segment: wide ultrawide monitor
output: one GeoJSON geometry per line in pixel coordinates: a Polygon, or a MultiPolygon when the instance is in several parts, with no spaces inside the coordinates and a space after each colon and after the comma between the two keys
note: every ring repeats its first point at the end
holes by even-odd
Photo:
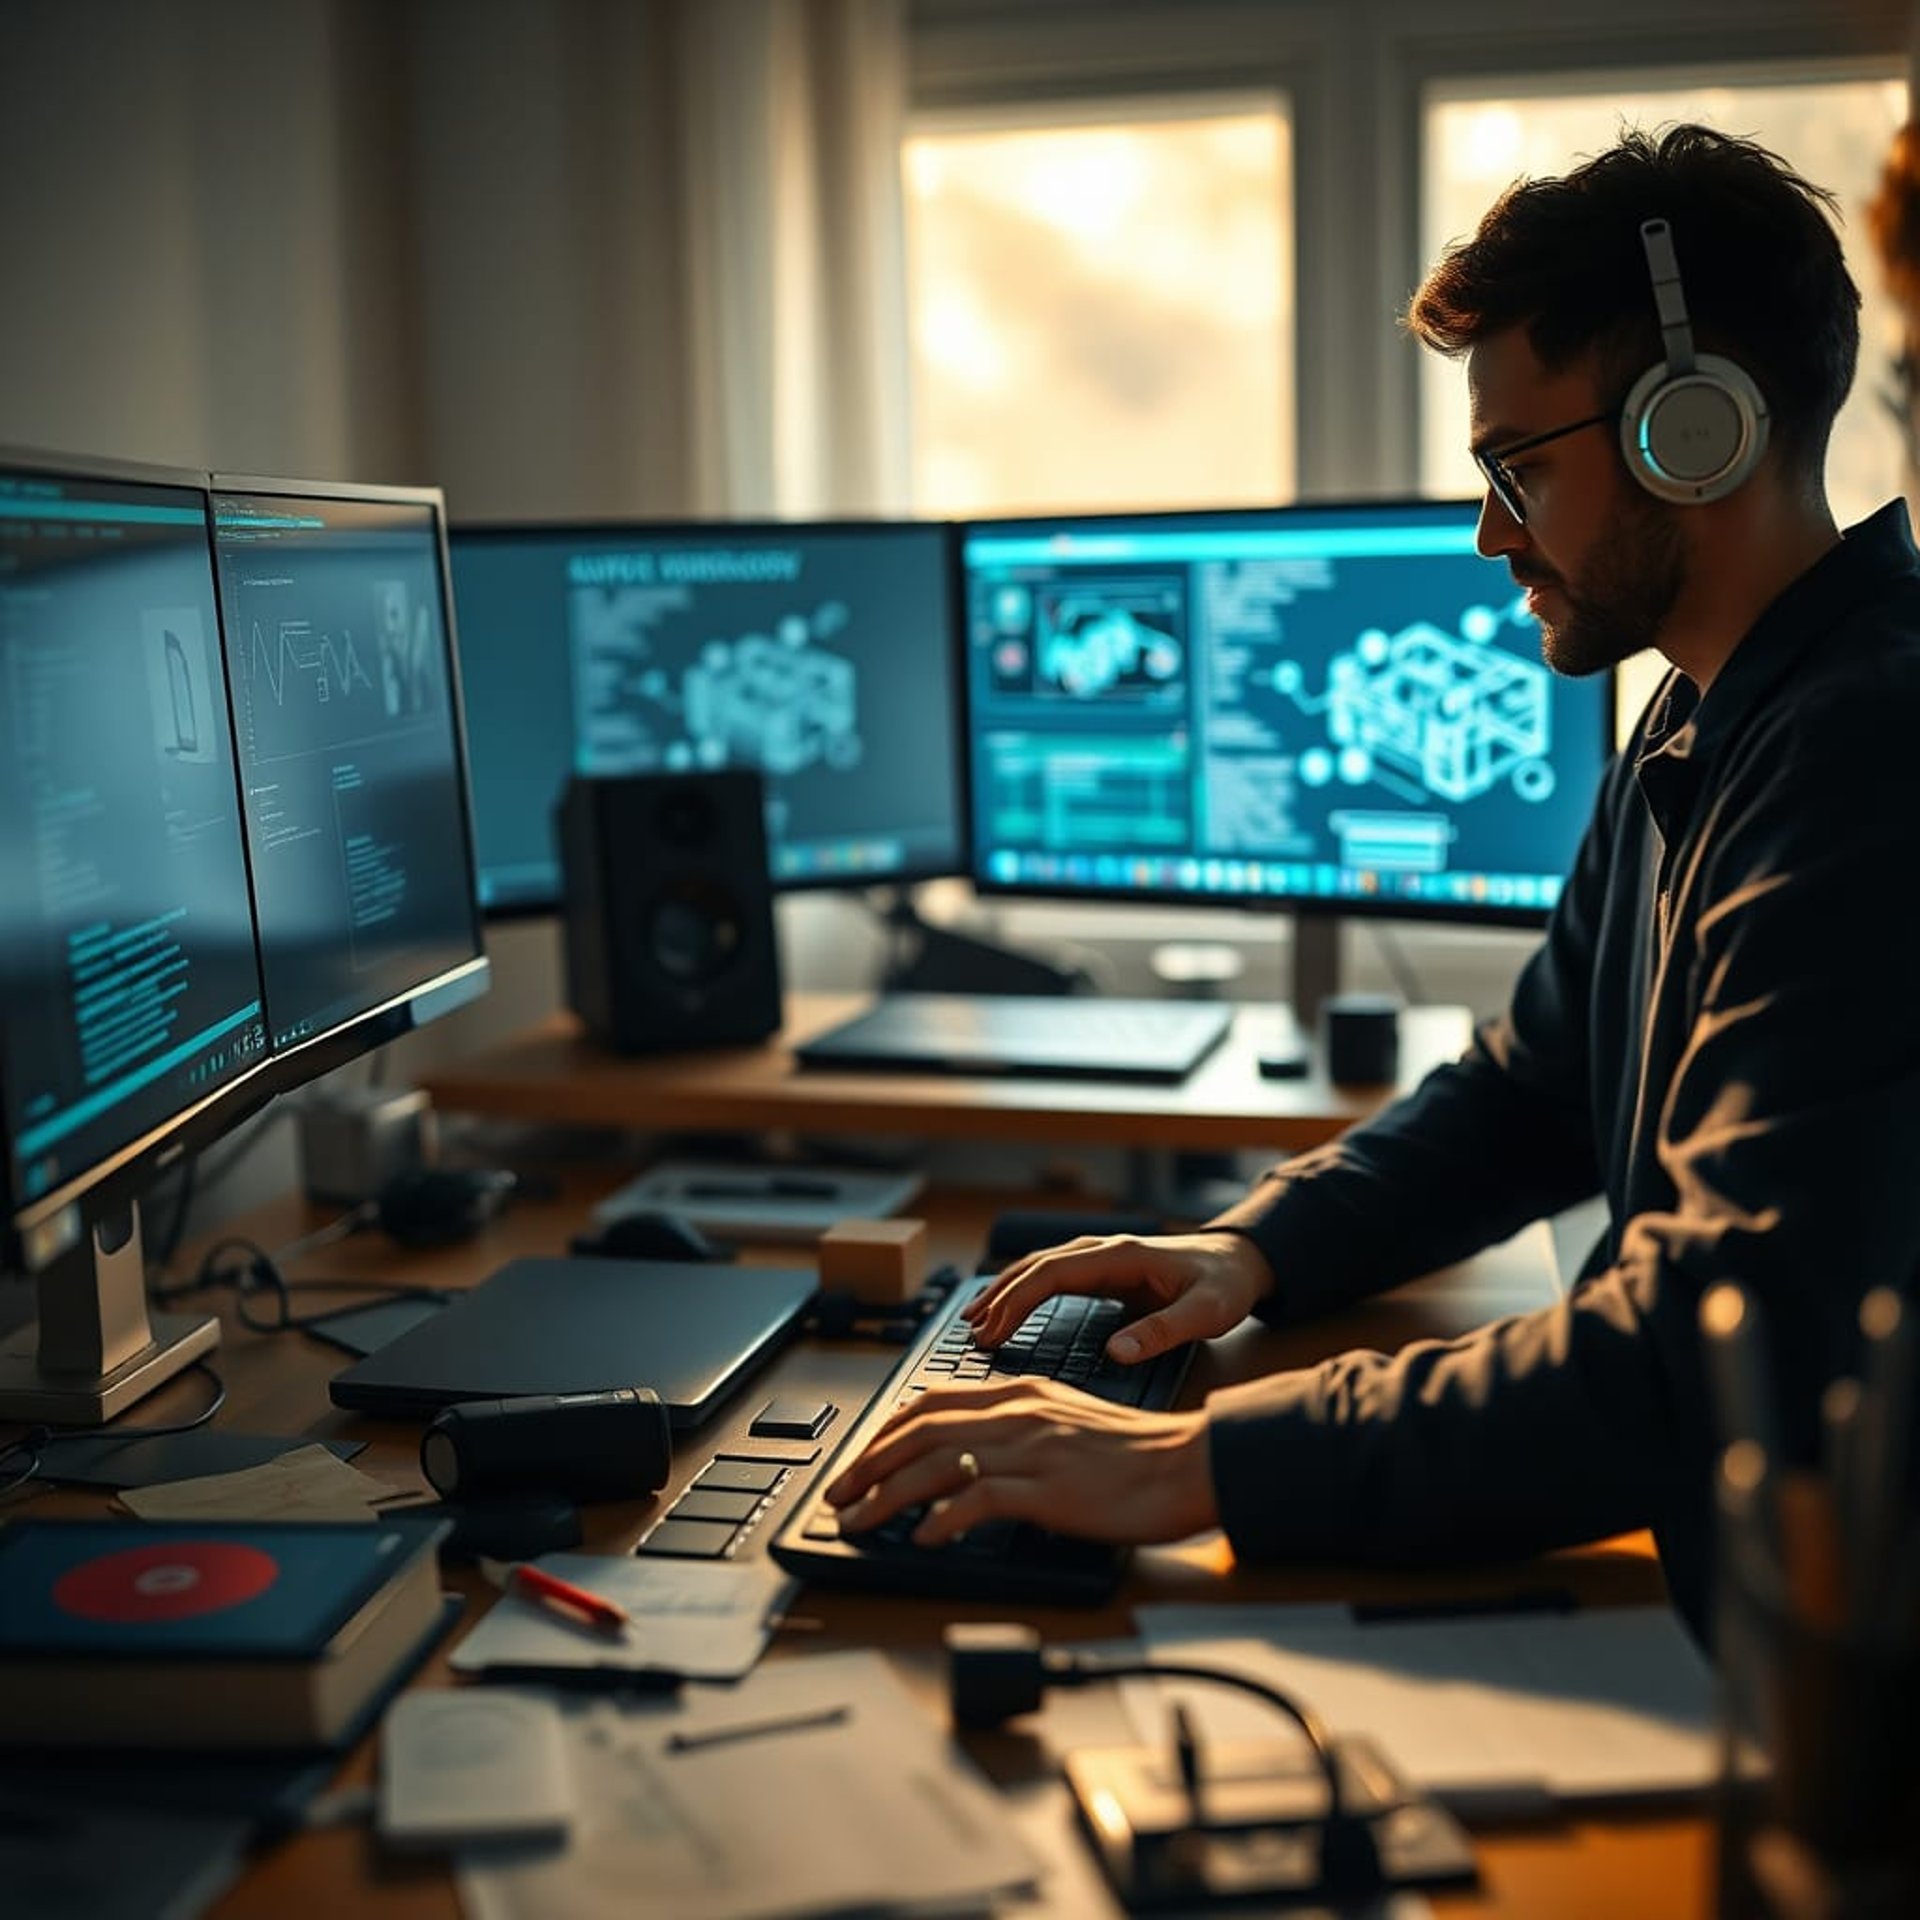
{"type": "Polygon", "coordinates": [[[455,528],[452,551],[471,748],[480,898],[491,911],[552,910],[561,893],[552,811],[569,774],[604,775],[749,766],[765,775],[771,879],[785,889],[927,878],[961,870],[963,824],[956,721],[950,529],[937,524],[877,523],[455,528]]]}
{"type": "Polygon", "coordinates": [[[1505,567],[1475,552],[1476,504],[1400,501],[1362,505],[977,523],[962,530],[974,880],[985,889],[1128,898],[1169,898],[1537,923],[1554,904],[1570,869],[1611,742],[1611,676],[1565,679],[1542,664],[1538,627],[1505,567]]]}

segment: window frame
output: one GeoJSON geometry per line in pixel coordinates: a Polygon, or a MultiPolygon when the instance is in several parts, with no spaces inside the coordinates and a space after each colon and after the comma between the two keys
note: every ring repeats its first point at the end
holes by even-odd
{"type": "Polygon", "coordinates": [[[1160,96],[1277,91],[1290,101],[1295,198],[1295,486],[1302,501],[1417,492],[1420,478],[1418,359],[1397,321],[1421,274],[1421,157],[1429,89],[1470,83],[1581,86],[1627,70],[1727,71],[1723,53],[1730,39],[1741,48],[1740,78],[1883,69],[1889,61],[1912,71],[1920,33],[1906,0],[1690,0],[1682,18],[1663,0],[1554,0],[1517,19],[1513,0],[1452,0],[1440,25],[1429,0],[1199,0],[908,0],[909,113],[918,114],[1160,96]],[[1354,327],[1353,314],[1378,314],[1375,327],[1354,327]]]}

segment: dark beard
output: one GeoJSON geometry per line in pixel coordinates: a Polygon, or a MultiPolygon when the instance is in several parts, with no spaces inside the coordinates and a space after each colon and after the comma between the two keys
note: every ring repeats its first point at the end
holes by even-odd
{"type": "Polygon", "coordinates": [[[1615,666],[1652,645],[1660,627],[1676,603],[1685,580],[1684,550],[1674,510],[1654,501],[1626,497],[1617,505],[1595,542],[1580,578],[1561,586],[1570,610],[1563,622],[1542,624],[1542,655],[1548,667],[1568,677],[1586,677],[1615,666]]]}

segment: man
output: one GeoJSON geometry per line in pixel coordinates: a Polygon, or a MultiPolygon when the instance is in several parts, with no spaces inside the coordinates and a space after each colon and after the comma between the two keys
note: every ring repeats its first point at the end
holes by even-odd
{"type": "Polygon", "coordinates": [[[1221,1524],[1242,1559],[1433,1560],[1525,1554],[1642,1525],[1655,1528],[1675,1600],[1701,1629],[1709,1600],[1712,1427],[1696,1325],[1702,1292],[1737,1277],[1761,1302],[1789,1446],[1812,1452],[1819,1387],[1849,1361],[1855,1303],[1871,1284],[1908,1285],[1920,1264],[1920,664],[1920,565],[1897,504],[1840,537],[1823,498],[1824,449],[1857,358],[1857,299],[1817,191],[1752,144],[1683,126],[1656,140],[1636,134],[1565,178],[1517,185],[1433,271],[1410,308],[1411,331],[1468,364],[1474,452],[1489,480],[1478,543],[1527,587],[1550,665],[1585,675],[1655,645],[1674,667],[1607,779],[1545,944],[1466,1055],[1371,1122],[1281,1166],[1206,1230],[1162,1239],[1079,1241],[1011,1266],[974,1312],[977,1337],[994,1345],[1054,1292],[1122,1292],[1151,1309],[1110,1343],[1122,1360],[1227,1330],[1249,1313],[1276,1324],[1329,1310],[1458,1258],[1599,1190],[1611,1224],[1571,1296],[1556,1307],[1387,1357],[1359,1352],[1216,1395],[1197,1413],[1139,1415],[1045,1384],[952,1390],[899,1419],[830,1489],[850,1530],[930,1502],[916,1536],[932,1544],[1000,1514],[1123,1541],[1161,1541],[1221,1524]],[[1669,390],[1687,356],[1676,291],[1702,350],[1733,366],[1669,390]],[[1695,486],[1686,460],[1699,433],[1721,438],[1695,486]]]}

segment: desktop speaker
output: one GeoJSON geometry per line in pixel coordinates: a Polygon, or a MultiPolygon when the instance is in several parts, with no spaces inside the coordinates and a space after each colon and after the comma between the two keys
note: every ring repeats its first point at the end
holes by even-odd
{"type": "Polygon", "coordinates": [[[571,779],[556,815],[563,876],[565,966],[569,1003],[596,1039],[620,1052],[651,1053],[758,1040],[779,1029],[781,986],[772,907],[762,781],[756,770],[571,779]]]}

